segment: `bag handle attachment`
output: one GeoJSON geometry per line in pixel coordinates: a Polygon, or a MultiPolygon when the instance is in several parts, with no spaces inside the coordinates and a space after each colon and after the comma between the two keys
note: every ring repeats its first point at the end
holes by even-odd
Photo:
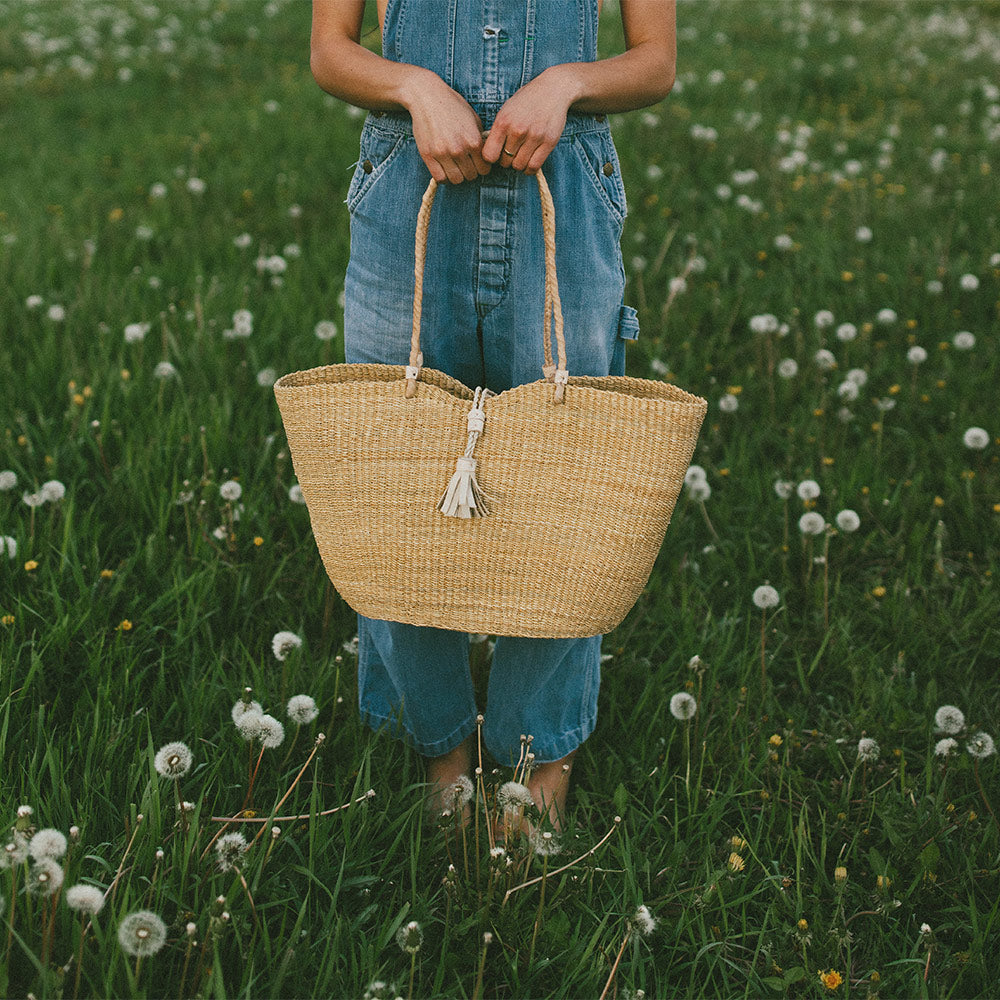
{"type": "MultiPolygon", "coordinates": [[[[557,282],[555,250],[555,211],[550,189],[540,170],[536,175],[541,203],[545,253],[545,291],[543,325],[544,364],[542,368],[544,379],[555,385],[554,402],[563,403],[568,377],[563,317],[557,282]],[[558,361],[552,361],[551,338],[554,331],[558,361]]],[[[423,365],[423,357],[420,347],[420,325],[422,312],[423,280],[426,255],[427,231],[438,182],[432,177],[422,198],[416,225],[413,312],[410,358],[405,370],[406,398],[413,398],[423,365]]]]}

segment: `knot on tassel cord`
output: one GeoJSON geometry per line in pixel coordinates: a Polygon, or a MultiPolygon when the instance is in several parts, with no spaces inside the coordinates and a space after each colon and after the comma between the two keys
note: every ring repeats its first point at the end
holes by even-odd
{"type": "Polygon", "coordinates": [[[494,394],[489,389],[477,388],[474,396],[473,407],[467,418],[468,439],[464,455],[457,459],[455,471],[437,508],[443,515],[462,518],[482,517],[489,514],[487,499],[475,477],[476,461],[473,457],[476,444],[483,431],[485,422],[484,403],[486,398],[494,394]]]}

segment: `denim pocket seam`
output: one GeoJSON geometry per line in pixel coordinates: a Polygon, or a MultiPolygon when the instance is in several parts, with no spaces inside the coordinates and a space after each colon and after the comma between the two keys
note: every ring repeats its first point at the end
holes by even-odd
{"type": "MultiPolygon", "coordinates": [[[[348,195],[347,206],[349,213],[354,213],[379,179],[404,146],[407,135],[398,135],[395,142],[382,160],[370,173],[365,175],[365,179],[359,184],[356,190],[348,195]]],[[[358,169],[362,169],[359,162],[358,169]]]]}
{"type": "MultiPolygon", "coordinates": [[[[627,212],[617,206],[604,187],[597,175],[595,166],[588,157],[581,144],[578,140],[572,144],[591,183],[594,188],[620,230],[623,228],[627,212]]],[[[620,167],[615,163],[615,170],[620,173],[620,167]]],[[[619,182],[618,190],[622,191],[623,187],[619,182]]],[[[622,201],[624,206],[624,197],[622,201]]]]}

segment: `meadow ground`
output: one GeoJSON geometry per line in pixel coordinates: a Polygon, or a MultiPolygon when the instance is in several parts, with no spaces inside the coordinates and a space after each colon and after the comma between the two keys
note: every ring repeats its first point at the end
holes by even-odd
{"type": "MultiPolygon", "coordinates": [[[[484,825],[436,827],[421,817],[422,761],[400,744],[371,734],[357,720],[353,614],[327,583],[295,480],[271,386],[277,375],[342,359],[340,296],[348,250],[347,190],[355,165],[362,116],[321,93],[308,72],[309,5],[303,2],[0,2],[0,824],[0,996],[493,997],[980,997],[996,995],[1000,933],[1000,783],[992,739],[1000,722],[998,315],[1000,304],[1000,7],[986,3],[687,2],[679,6],[679,83],[662,106],[612,119],[629,200],[623,259],[643,331],[627,356],[631,375],[670,380],[710,401],[691,475],[646,591],[624,623],[605,639],[599,725],[576,761],[569,828],[555,848],[514,838],[491,858],[484,825]],[[235,725],[244,688],[272,719],[235,725]],[[267,822],[221,823],[248,807],[267,822]]],[[[479,806],[492,809],[513,762],[485,760],[479,806]]],[[[490,638],[473,643],[473,675],[483,688],[490,638]]],[[[621,35],[609,4],[601,47],[614,52],[621,35]]]]}

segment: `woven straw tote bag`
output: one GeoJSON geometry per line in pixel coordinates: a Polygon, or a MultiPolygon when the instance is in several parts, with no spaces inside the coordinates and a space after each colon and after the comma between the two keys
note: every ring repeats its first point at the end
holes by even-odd
{"type": "Polygon", "coordinates": [[[646,584],[684,480],[707,405],[704,399],[662,382],[621,376],[569,376],[555,265],[555,211],[545,178],[538,172],[545,241],[544,365],[541,380],[496,394],[467,387],[443,372],[423,367],[419,341],[426,235],[437,182],[431,181],[418,212],[411,352],[408,365],[334,364],[283,375],[273,386],[319,552],[332,583],[350,606],[367,617],[478,633],[532,637],[583,637],[609,632],[623,620],[646,584]],[[554,329],[558,363],[552,361],[550,330],[554,329]]]}

